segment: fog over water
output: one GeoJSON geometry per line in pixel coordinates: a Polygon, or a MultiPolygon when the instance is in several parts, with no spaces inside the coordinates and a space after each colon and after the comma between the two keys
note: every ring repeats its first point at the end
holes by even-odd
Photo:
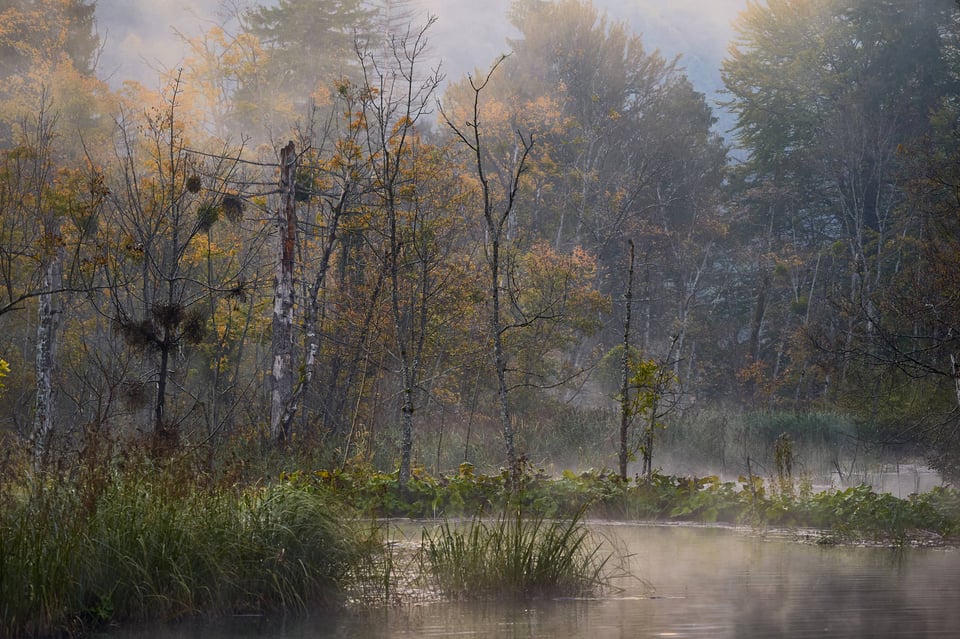
{"type": "MultiPolygon", "coordinates": [[[[342,639],[358,637],[374,639],[411,639],[461,637],[510,637],[516,639],[652,639],[671,637],[714,639],[823,638],[838,639],[881,639],[907,637],[955,637],[960,617],[955,601],[960,592],[960,557],[956,552],[930,549],[891,549],[803,544],[775,534],[698,527],[595,524],[594,531],[624,553],[624,571],[614,582],[617,588],[601,597],[516,601],[428,601],[330,616],[312,614],[308,618],[245,616],[203,624],[186,623],[173,626],[123,629],[101,639],[342,639]]],[[[417,523],[408,525],[411,538],[421,539],[417,523]]]]}
{"type": "MultiPolygon", "coordinates": [[[[116,89],[126,80],[135,80],[151,88],[159,85],[158,70],[175,68],[187,50],[178,34],[192,38],[236,14],[236,6],[248,6],[251,2],[226,2],[217,0],[97,0],[98,28],[104,43],[99,72],[116,89]]],[[[721,85],[719,66],[732,36],[731,23],[746,5],[746,0],[595,0],[594,7],[607,13],[611,21],[625,21],[641,36],[648,49],[658,49],[667,57],[681,55],[681,64],[697,89],[714,98],[721,85]]],[[[499,55],[510,52],[506,38],[515,35],[506,16],[512,0],[416,0],[411,4],[418,16],[414,20],[420,24],[431,14],[439,19],[430,34],[431,57],[440,61],[448,80],[455,80],[476,69],[486,69],[499,55]]]]}

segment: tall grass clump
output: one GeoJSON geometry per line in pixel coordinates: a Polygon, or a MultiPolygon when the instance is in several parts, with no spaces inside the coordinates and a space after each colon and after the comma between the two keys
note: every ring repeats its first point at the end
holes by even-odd
{"type": "Polygon", "coordinates": [[[238,519],[240,515],[236,496],[225,491],[206,491],[184,486],[179,487],[164,478],[117,475],[105,488],[87,515],[82,538],[88,549],[76,574],[83,580],[78,585],[83,597],[82,612],[96,620],[147,620],[175,618],[189,613],[228,606],[239,584],[235,574],[236,558],[242,551],[243,541],[238,519]]]}
{"type": "Polygon", "coordinates": [[[518,508],[505,511],[491,522],[478,517],[463,526],[446,521],[433,531],[425,530],[423,534],[424,572],[432,577],[443,595],[454,598],[534,598],[546,596],[574,596],[592,593],[604,586],[604,568],[609,559],[583,522],[583,510],[565,520],[549,520],[540,515],[526,517],[518,508]]]}
{"type": "Polygon", "coordinates": [[[288,484],[282,484],[268,488],[248,511],[249,559],[243,566],[248,569],[247,577],[260,597],[268,597],[272,607],[300,611],[317,604],[334,604],[349,589],[352,576],[357,575],[359,567],[370,565],[370,554],[379,552],[382,546],[375,537],[365,535],[358,525],[349,523],[346,508],[334,503],[326,494],[288,484]]]}
{"type": "Polygon", "coordinates": [[[212,487],[140,468],[135,471],[114,471],[93,496],[69,480],[50,481],[20,490],[5,489],[0,517],[0,636],[67,634],[106,623],[133,621],[167,621],[194,614],[215,615],[237,612],[303,611],[310,607],[335,605],[344,598],[358,572],[383,545],[353,522],[352,514],[326,493],[287,482],[254,488],[212,487]]]}

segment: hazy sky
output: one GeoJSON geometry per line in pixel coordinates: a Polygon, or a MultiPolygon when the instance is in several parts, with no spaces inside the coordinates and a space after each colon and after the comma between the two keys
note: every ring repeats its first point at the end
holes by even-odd
{"type": "MultiPolygon", "coordinates": [[[[196,36],[220,19],[218,15],[222,0],[97,0],[98,27],[105,44],[100,67],[101,73],[115,88],[127,79],[134,79],[152,87],[158,84],[158,75],[153,69],[174,67],[184,54],[184,47],[175,35],[176,30],[187,36],[196,36]]],[[[658,48],[668,56],[683,54],[682,63],[699,90],[712,94],[720,87],[718,67],[731,36],[730,23],[746,4],[746,0],[593,0],[596,7],[607,12],[611,18],[626,21],[640,34],[649,49],[658,48]]],[[[428,12],[439,18],[430,35],[432,55],[443,61],[443,69],[449,79],[456,79],[476,68],[486,69],[500,54],[508,51],[505,40],[511,33],[506,14],[511,0],[417,0],[415,4],[424,18],[428,12]]]]}
{"type": "Polygon", "coordinates": [[[173,68],[186,52],[180,41],[175,35],[175,29],[189,36],[196,36],[214,23],[221,0],[97,0],[96,9],[98,28],[104,46],[100,61],[100,74],[116,88],[125,80],[134,79],[152,87],[158,84],[158,73],[152,69],[173,68]]]}

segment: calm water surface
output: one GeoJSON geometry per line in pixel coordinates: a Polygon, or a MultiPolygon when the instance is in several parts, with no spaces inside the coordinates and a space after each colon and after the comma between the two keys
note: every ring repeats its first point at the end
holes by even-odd
{"type": "Polygon", "coordinates": [[[596,532],[629,554],[628,569],[633,576],[617,579],[622,591],[593,600],[558,600],[522,604],[430,603],[338,616],[291,620],[238,617],[221,624],[132,631],[109,636],[121,639],[224,639],[228,637],[255,637],[259,639],[474,637],[581,639],[684,637],[749,639],[763,637],[913,637],[960,637],[960,551],[935,549],[898,550],[801,544],[782,537],[766,536],[719,528],[617,524],[595,524],[596,532]]]}

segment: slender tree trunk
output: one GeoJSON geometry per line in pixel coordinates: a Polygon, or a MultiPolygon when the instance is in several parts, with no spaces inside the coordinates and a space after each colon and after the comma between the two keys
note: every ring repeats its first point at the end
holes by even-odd
{"type": "Polygon", "coordinates": [[[491,280],[491,295],[492,307],[490,321],[494,352],[494,361],[498,386],[498,405],[507,460],[512,473],[519,470],[514,438],[514,432],[509,412],[507,379],[506,378],[506,357],[503,344],[503,331],[501,313],[500,286],[500,248],[499,229],[494,229],[488,221],[488,232],[492,233],[490,266],[491,280]]]}
{"type": "Polygon", "coordinates": [[[285,412],[290,405],[293,394],[293,365],[294,335],[293,328],[295,295],[294,286],[294,265],[297,224],[295,206],[295,183],[297,160],[294,143],[290,141],[280,152],[280,200],[276,216],[279,240],[275,280],[274,307],[273,311],[271,434],[272,440],[280,445],[288,440],[290,433],[290,421],[284,419],[285,412]]]}
{"type": "Polygon", "coordinates": [[[349,193],[349,187],[345,187],[338,203],[334,208],[329,232],[316,276],[310,287],[304,315],[304,327],[306,338],[306,350],[303,371],[292,390],[282,413],[279,431],[289,434],[294,419],[298,411],[302,397],[313,378],[316,365],[316,355],[319,349],[320,293],[325,285],[334,244],[337,240],[339,222],[344,211],[349,193]]]}
{"type": "Polygon", "coordinates": [[[629,239],[629,259],[627,285],[626,291],[624,295],[625,311],[623,350],[621,361],[620,410],[621,410],[620,433],[619,464],[620,476],[622,480],[627,480],[628,444],[628,432],[631,416],[629,388],[631,324],[634,266],[634,243],[629,239]]]}
{"type": "Polygon", "coordinates": [[[398,479],[402,486],[406,486],[411,476],[411,465],[414,415],[414,390],[417,374],[417,364],[410,351],[412,339],[408,339],[408,334],[412,333],[413,327],[408,327],[405,321],[400,298],[400,265],[401,241],[399,235],[396,205],[392,181],[388,181],[386,197],[389,220],[389,245],[388,266],[391,285],[391,307],[401,369],[401,439],[400,452],[401,456],[398,479]]]}
{"type": "Polygon", "coordinates": [[[408,331],[403,320],[400,297],[399,260],[401,244],[396,225],[396,211],[391,210],[391,257],[390,264],[392,284],[392,303],[395,327],[400,352],[401,378],[403,386],[401,412],[401,460],[399,476],[401,484],[406,485],[410,477],[416,392],[420,383],[421,369],[424,346],[428,328],[428,301],[430,293],[430,267],[426,257],[419,262],[418,292],[412,294],[408,321],[410,325],[408,331]]]}
{"type": "Polygon", "coordinates": [[[952,353],[949,355],[951,366],[951,373],[953,378],[956,403],[959,410],[960,408],[960,365],[957,360],[956,354],[952,353]]]}
{"type": "Polygon", "coordinates": [[[154,445],[157,452],[162,453],[167,450],[173,435],[167,428],[164,422],[166,389],[169,366],[169,358],[172,345],[171,329],[168,325],[163,328],[163,337],[160,346],[160,361],[158,371],[156,396],[154,406],[154,445]]]}
{"type": "Polygon", "coordinates": [[[412,373],[408,366],[402,365],[402,372],[403,383],[401,413],[401,462],[399,472],[399,480],[402,486],[409,482],[411,475],[411,462],[412,454],[414,405],[412,384],[408,381],[412,373]]]}
{"type": "Polygon", "coordinates": [[[766,310],[767,292],[770,281],[769,274],[764,271],[761,274],[761,280],[759,289],[757,295],[751,325],[749,343],[748,363],[758,362],[760,359],[760,339],[763,322],[766,310]]]}
{"type": "MultiPolygon", "coordinates": [[[[170,216],[171,241],[160,249],[168,255],[164,260],[167,264],[163,274],[163,279],[166,285],[165,310],[161,324],[163,329],[160,346],[160,361],[157,380],[157,391],[155,401],[154,445],[157,453],[165,454],[173,440],[173,433],[169,432],[164,419],[166,391],[171,351],[174,346],[174,321],[166,315],[173,310],[175,304],[179,306],[176,293],[176,285],[180,252],[180,215],[181,211],[174,188],[175,177],[178,169],[177,156],[177,134],[174,125],[174,111],[176,102],[172,101],[170,105],[168,139],[166,145],[168,175],[160,182],[167,184],[169,191],[167,196],[173,204],[172,209],[166,214],[170,216]]],[[[162,162],[158,158],[158,167],[162,167],[162,162]]],[[[150,308],[155,315],[156,308],[150,308]]]]}
{"type": "Polygon", "coordinates": [[[36,378],[36,402],[31,437],[35,470],[41,470],[47,461],[54,428],[54,414],[56,398],[56,386],[55,382],[58,356],[59,327],[62,313],[60,296],[63,283],[63,264],[65,253],[60,227],[60,220],[45,196],[45,190],[52,181],[53,168],[51,150],[56,118],[48,118],[46,98],[44,96],[36,122],[36,138],[29,143],[33,148],[35,160],[30,169],[37,214],[41,222],[42,285],[43,294],[39,296],[36,352],[35,356],[36,378]]]}

